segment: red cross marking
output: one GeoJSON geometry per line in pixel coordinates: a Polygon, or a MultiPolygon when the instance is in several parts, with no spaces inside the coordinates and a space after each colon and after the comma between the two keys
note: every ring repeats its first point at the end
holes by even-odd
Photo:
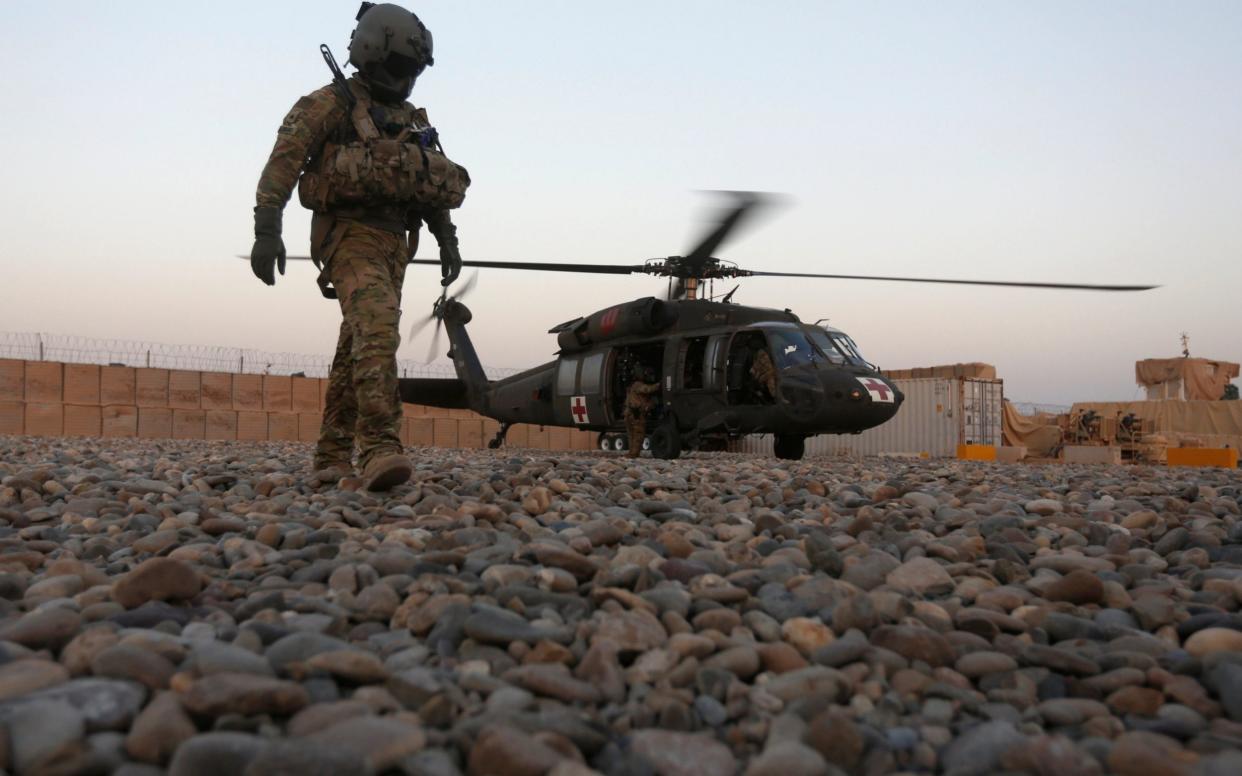
{"type": "Polygon", "coordinates": [[[587,408],[585,404],[585,398],[581,396],[576,396],[572,398],[571,407],[571,414],[573,415],[575,423],[582,424],[588,422],[587,408]]]}
{"type": "Polygon", "coordinates": [[[891,400],[890,397],[891,388],[885,382],[872,378],[867,378],[860,381],[869,392],[879,393],[879,401],[887,402],[891,400]]]}

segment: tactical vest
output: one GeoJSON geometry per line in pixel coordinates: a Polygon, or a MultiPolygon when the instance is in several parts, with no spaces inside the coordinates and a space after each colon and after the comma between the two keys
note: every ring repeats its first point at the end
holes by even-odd
{"type": "Polygon", "coordinates": [[[390,138],[381,132],[372,116],[373,101],[363,88],[350,83],[355,99],[349,118],[356,137],[346,142],[326,141],[322,151],[301,177],[298,188],[301,205],[311,210],[323,212],[341,209],[415,205],[436,210],[457,208],[461,205],[470,182],[468,171],[445,156],[423,111],[406,106],[393,112],[401,118],[400,127],[390,138]]]}

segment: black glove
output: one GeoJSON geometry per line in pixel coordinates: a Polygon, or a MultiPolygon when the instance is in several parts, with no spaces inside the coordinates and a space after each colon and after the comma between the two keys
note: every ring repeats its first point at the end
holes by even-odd
{"type": "Polygon", "coordinates": [[[454,236],[440,243],[440,255],[442,279],[441,283],[442,287],[448,287],[459,277],[462,267],[462,261],[459,251],[457,238],[454,236]]]}
{"type": "Polygon", "coordinates": [[[459,277],[462,266],[462,260],[459,251],[455,225],[451,222],[447,211],[437,211],[424,216],[428,229],[435,237],[439,246],[442,278],[441,285],[446,288],[459,277]]]}
{"type": "Polygon", "coordinates": [[[280,274],[285,274],[286,262],[286,251],[281,237],[282,229],[282,213],[280,209],[272,207],[256,207],[254,211],[255,225],[255,240],[250,257],[252,270],[257,277],[269,286],[275,284],[274,266],[279,269],[280,274]]]}

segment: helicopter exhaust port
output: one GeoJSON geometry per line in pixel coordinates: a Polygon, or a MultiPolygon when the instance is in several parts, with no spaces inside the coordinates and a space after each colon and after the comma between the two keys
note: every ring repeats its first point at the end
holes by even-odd
{"type": "Polygon", "coordinates": [[[573,353],[586,349],[600,343],[627,337],[654,335],[672,326],[678,320],[678,310],[673,304],[653,297],[649,297],[608,308],[595,313],[588,317],[576,319],[553,330],[557,335],[557,343],[562,352],[573,353]]]}

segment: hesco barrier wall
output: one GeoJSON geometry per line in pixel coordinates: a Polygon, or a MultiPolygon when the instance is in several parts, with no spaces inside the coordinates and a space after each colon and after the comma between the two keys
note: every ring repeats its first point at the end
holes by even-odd
{"type": "MultiPolygon", "coordinates": [[[[0,435],[123,437],[259,441],[316,441],[320,428],[327,379],[314,378],[0,359],[0,435]]],[[[484,448],[500,427],[496,422],[466,410],[447,410],[406,403],[401,441],[412,446],[484,448]]],[[[595,448],[595,434],[574,429],[515,424],[507,434],[507,446],[552,450],[590,450],[595,448]]]]}
{"type": "MultiPolygon", "coordinates": [[[[856,435],[822,435],[806,439],[806,455],[872,455],[893,454],[935,457],[953,457],[961,444],[1001,445],[1003,413],[1003,380],[958,377],[954,378],[898,379],[892,380],[905,395],[905,400],[894,418],[880,426],[856,435]]],[[[732,448],[741,452],[772,455],[772,435],[755,435],[742,439],[732,448]]]]}

